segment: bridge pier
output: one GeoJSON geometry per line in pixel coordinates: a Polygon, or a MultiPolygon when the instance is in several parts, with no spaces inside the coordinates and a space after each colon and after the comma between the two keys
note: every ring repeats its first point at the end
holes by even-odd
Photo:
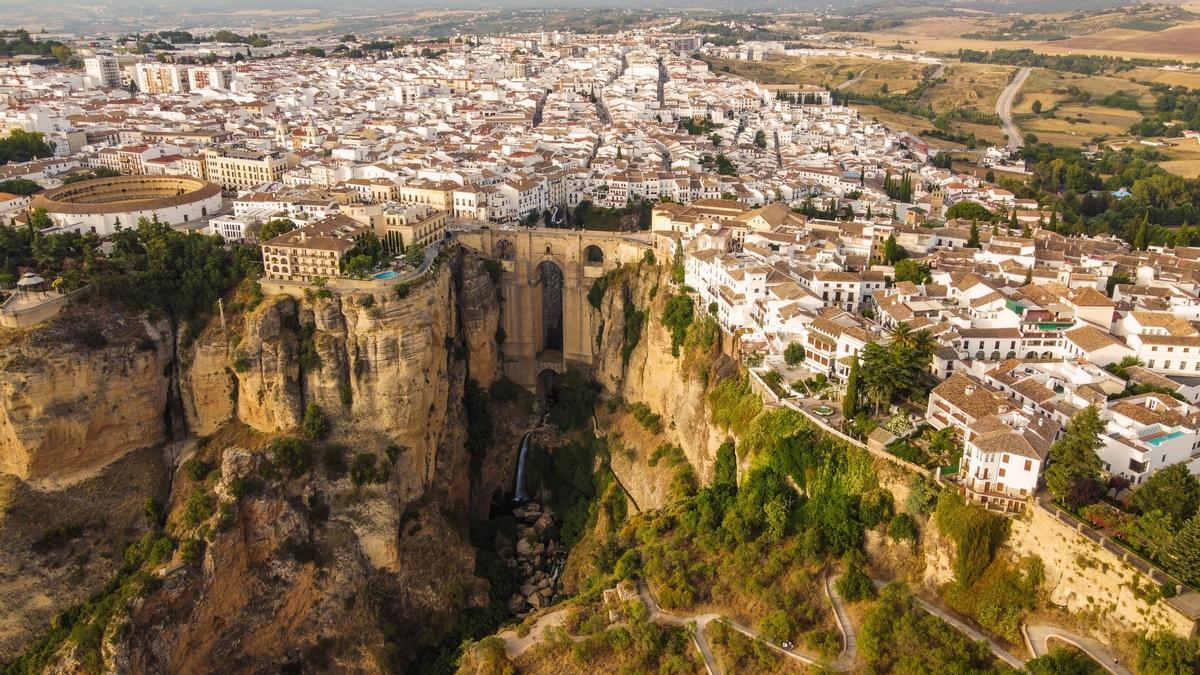
{"type": "Polygon", "coordinates": [[[539,374],[546,368],[561,373],[574,365],[589,370],[594,362],[597,331],[601,330],[599,312],[588,303],[587,296],[595,280],[621,265],[641,262],[646,250],[654,250],[654,236],[648,233],[627,234],[544,228],[507,228],[468,231],[458,235],[459,242],[484,256],[501,260],[500,286],[502,301],[501,323],[506,337],[502,346],[504,376],[534,392],[539,374]],[[546,285],[543,273],[551,263],[562,272],[561,299],[562,349],[546,344],[546,285]]]}

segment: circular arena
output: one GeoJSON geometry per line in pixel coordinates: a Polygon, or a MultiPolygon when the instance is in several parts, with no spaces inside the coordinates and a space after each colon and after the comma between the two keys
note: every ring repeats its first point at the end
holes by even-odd
{"type": "Polygon", "coordinates": [[[103,236],[112,233],[119,224],[128,227],[135,226],[139,218],[158,218],[161,222],[177,225],[201,219],[220,210],[222,203],[221,189],[219,185],[192,176],[121,176],[81,181],[46,191],[34,197],[30,209],[45,208],[57,231],[94,232],[103,236]]]}

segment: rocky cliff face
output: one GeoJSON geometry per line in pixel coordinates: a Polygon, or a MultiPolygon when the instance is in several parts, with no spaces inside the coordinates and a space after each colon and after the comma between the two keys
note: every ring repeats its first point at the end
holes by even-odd
{"type": "Polygon", "coordinates": [[[299,424],[302,414],[302,394],[300,386],[299,339],[299,323],[297,302],[289,296],[278,296],[266,300],[244,319],[245,326],[234,354],[234,369],[237,374],[237,418],[252,428],[265,432],[273,432],[292,428],[299,424]]]}
{"type": "MultiPolygon", "coordinates": [[[[707,395],[710,382],[705,371],[710,363],[694,368],[683,356],[677,357],[671,354],[671,333],[660,321],[668,297],[669,275],[667,268],[642,265],[628,269],[605,294],[599,310],[604,322],[594,372],[595,378],[609,395],[619,396],[629,402],[643,402],[662,418],[665,438],[681,447],[702,483],[711,481],[717,449],[728,435],[711,424],[707,395]],[[625,362],[622,352],[625,342],[626,303],[631,303],[649,315],[638,342],[625,362]]],[[[624,463],[614,460],[614,469],[631,492],[643,496],[647,503],[637,502],[642,509],[660,507],[668,497],[667,492],[657,487],[664,479],[659,475],[639,475],[636,471],[623,471],[624,463]]],[[[633,461],[628,468],[635,469],[645,461],[633,461]]]]}
{"type": "Polygon", "coordinates": [[[87,478],[106,465],[132,451],[162,443],[166,434],[163,411],[166,407],[172,338],[164,321],[149,321],[125,314],[80,307],[69,319],[65,316],[25,332],[5,331],[0,361],[0,471],[30,482],[61,485],[87,478]]]}
{"type": "MultiPolygon", "coordinates": [[[[83,307],[30,333],[1,332],[0,425],[0,574],[3,597],[20,599],[0,606],[0,658],[8,659],[54,615],[93,592],[114,571],[124,546],[153,524],[142,514],[146,497],[171,506],[167,533],[183,542],[199,530],[177,530],[179,514],[189,508],[192,481],[176,476],[174,493],[166,493],[181,443],[166,445],[172,408],[181,407],[187,433],[204,438],[195,455],[222,465],[218,497],[230,482],[251,478],[271,437],[296,431],[309,404],[319,405],[331,424],[330,444],[345,446],[348,462],[358,455],[375,457],[376,475],[364,485],[353,486],[347,474],[325,476],[314,470],[249,498],[234,499],[236,518],[228,531],[211,535],[201,566],[170,564],[161,588],[137,602],[128,631],[109,633],[108,666],[144,672],[199,672],[224,662],[236,671],[308,657],[311,650],[334,653],[346,669],[376,669],[384,624],[412,637],[421,625],[434,637],[448,627],[441,613],[487,599],[474,574],[474,552],[467,539],[466,519],[496,488],[506,488],[511,476],[476,476],[464,445],[463,389],[468,375],[486,384],[494,380],[499,361],[497,292],[485,266],[471,256],[458,256],[401,297],[391,290],[312,298],[270,297],[245,315],[232,311],[227,328],[212,322],[192,344],[176,346],[165,321],[154,322],[119,313],[94,317],[83,307]],[[385,609],[358,601],[369,586],[389,589],[385,609]],[[31,546],[60,525],[50,544],[64,552],[32,555],[31,546]],[[76,509],[77,496],[105,491],[92,514],[76,509]],[[330,648],[327,641],[357,626],[353,648],[330,648]],[[316,521],[310,499],[316,493],[332,514],[316,521]],[[71,577],[71,588],[50,589],[71,577]]],[[[388,656],[399,664],[414,656],[415,640],[388,656]]],[[[515,452],[506,438],[495,446],[497,455],[515,452]]],[[[484,465],[509,464],[485,456],[484,465]]]]}

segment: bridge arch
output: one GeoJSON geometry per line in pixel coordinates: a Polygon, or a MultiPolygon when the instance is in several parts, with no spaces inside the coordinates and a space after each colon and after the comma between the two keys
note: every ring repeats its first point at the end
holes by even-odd
{"type": "MultiPolygon", "coordinates": [[[[588,301],[587,294],[597,279],[610,270],[642,261],[647,250],[655,250],[658,239],[652,234],[616,233],[544,228],[504,227],[481,228],[457,233],[457,239],[463,246],[500,262],[504,272],[499,281],[502,308],[501,325],[505,338],[502,348],[504,375],[532,391],[537,390],[539,374],[549,369],[561,374],[574,365],[588,372],[594,365],[597,334],[603,331],[600,314],[588,301]]],[[[668,259],[665,250],[657,259],[668,259]]]]}
{"type": "Polygon", "coordinates": [[[537,284],[540,294],[541,318],[541,339],[538,350],[539,354],[552,351],[562,353],[564,345],[563,296],[564,275],[561,267],[554,260],[543,260],[536,268],[537,284]]]}
{"type": "Polygon", "coordinates": [[[584,250],[584,260],[585,264],[603,264],[605,256],[602,248],[594,244],[588,244],[584,250]]]}

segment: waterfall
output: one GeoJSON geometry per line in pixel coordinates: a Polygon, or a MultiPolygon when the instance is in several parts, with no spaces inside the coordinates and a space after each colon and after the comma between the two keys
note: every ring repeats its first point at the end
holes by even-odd
{"type": "Polygon", "coordinates": [[[523,503],[531,500],[525,489],[526,475],[526,460],[532,434],[543,425],[546,416],[546,412],[539,412],[536,423],[533,429],[524,435],[520,446],[514,494],[514,502],[523,503]]]}
{"type": "Polygon", "coordinates": [[[519,455],[514,496],[514,501],[523,503],[530,500],[525,490],[526,468],[526,459],[531,436],[533,432],[531,431],[525,434],[521,443],[519,455]]]}

